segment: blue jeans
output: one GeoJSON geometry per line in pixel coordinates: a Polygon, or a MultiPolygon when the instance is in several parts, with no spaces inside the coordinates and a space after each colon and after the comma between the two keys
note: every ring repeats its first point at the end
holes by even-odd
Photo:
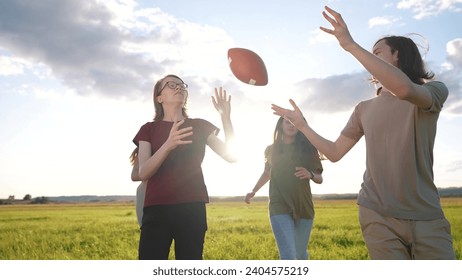
{"type": "Polygon", "coordinates": [[[270,220],[273,232],[278,248],[281,260],[306,260],[310,257],[307,249],[311,231],[313,224],[313,219],[299,219],[295,221],[290,214],[283,214],[281,215],[274,215],[270,216],[270,220]]]}

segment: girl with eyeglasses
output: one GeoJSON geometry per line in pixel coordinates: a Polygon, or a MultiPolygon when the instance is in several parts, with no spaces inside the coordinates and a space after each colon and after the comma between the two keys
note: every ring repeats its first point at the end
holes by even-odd
{"type": "Polygon", "coordinates": [[[203,247],[207,225],[205,204],[209,202],[209,198],[203,176],[201,165],[204,157],[206,145],[226,161],[235,162],[235,157],[230,151],[230,143],[234,137],[234,131],[230,116],[231,110],[231,98],[223,88],[215,88],[215,94],[212,98],[212,103],[221,116],[225,137],[225,142],[218,138],[219,128],[204,119],[194,118],[189,118],[186,109],[188,94],[188,86],[181,78],[175,75],[167,75],[155,84],[153,94],[155,113],[154,120],[143,125],[132,141],[140,148],[138,153],[139,167],[139,176],[142,181],[147,180],[147,186],[145,196],[139,246],[139,259],[168,259],[171,244],[174,240],[175,258],[183,260],[197,260],[202,259],[203,247]]]}

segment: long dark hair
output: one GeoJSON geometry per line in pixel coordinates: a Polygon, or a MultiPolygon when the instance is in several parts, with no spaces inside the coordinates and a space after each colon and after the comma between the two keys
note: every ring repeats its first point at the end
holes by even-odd
{"type": "MultiPolygon", "coordinates": [[[[295,148],[291,157],[294,159],[299,159],[303,156],[309,153],[317,154],[321,160],[325,158],[317,151],[317,150],[300,131],[297,131],[294,142],[295,148]]],[[[273,159],[277,160],[278,156],[283,152],[283,130],[282,126],[284,119],[283,117],[280,117],[277,122],[274,132],[273,137],[273,147],[271,155],[269,155],[268,159],[271,164],[273,159]]]]}
{"type": "Polygon", "coordinates": [[[392,54],[398,50],[398,68],[402,70],[414,83],[421,85],[425,83],[425,80],[430,80],[434,78],[434,73],[425,69],[425,65],[418,48],[414,41],[408,37],[400,36],[387,36],[378,40],[374,45],[383,40],[391,48],[392,54]]]}
{"type": "MultiPolygon", "coordinates": [[[[164,110],[162,104],[158,102],[156,97],[160,95],[162,88],[162,84],[165,79],[171,77],[176,78],[183,82],[184,82],[181,78],[176,75],[170,74],[164,77],[156,82],[156,83],[153,90],[153,97],[155,113],[154,120],[157,121],[163,120],[164,116],[164,110]]],[[[182,108],[182,115],[186,118],[188,118],[187,109],[187,98],[186,101],[182,108]]]]}

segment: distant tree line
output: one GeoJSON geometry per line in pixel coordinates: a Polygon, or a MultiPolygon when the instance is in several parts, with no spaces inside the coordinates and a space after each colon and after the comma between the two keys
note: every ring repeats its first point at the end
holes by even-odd
{"type": "Polygon", "coordinates": [[[37,197],[33,199],[31,203],[34,204],[45,204],[49,203],[49,199],[47,197],[41,196],[43,197],[37,197]]]}
{"type": "MultiPolygon", "coordinates": [[[[22,203],[39,204],[46,204],[50,202],[49,198],[45,197],[45,196],[33,198],[32,197],[30,194],[26,194],[22,200],[22,203]]],[[[0,205],[14,204],[16,202],[20,200],[16,200],[14,195],[11,195],[7,198],[9,199],[0,199],[0,205]]]]}
{"type": "MultiPolygon", "coordinates": [[[[47,197],[43,196],[33,198],[30,194],[26,194],[22,200],[16,200],[14,195],[10,195],[7,199],[0,199],[0,205],[19,203],[26,204],[46,204],[52,202],[113,202],[122,201],[126,202],[135,200],[135,196],[96,196],[92,195],[76,196],[47,197]]],[[[357,199],[357,193],[348,193],[346,194],[314,194],[312,198],[317,199],[330,200],[349,199],[357,199]]],[[[449,187],[445,188],[438,188],[438,190],[440,197],[462,197],[462,187],[449,187]]],[[[244,197],[240,196],[230,197],[210,197],[211,201],[243,201],[244,197]]],[[[269,197],[257,197],[256,199],[260,201],[267,201],[269,197]]]]}

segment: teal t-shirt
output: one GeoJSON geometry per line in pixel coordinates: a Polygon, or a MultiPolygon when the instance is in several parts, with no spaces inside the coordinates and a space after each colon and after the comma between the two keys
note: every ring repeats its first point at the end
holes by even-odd
{"type": "Polygon", "coordinates": [[[295,167],[303,167],[316,173],[322,173],[323,169],[317,150],[311,145],[307,146],[299,151],[295,151],[297,145],[293,144],[282,144],[279,146],[280,152],[274,152],[274,145],[269,145],[265,151],[266,164],[265,168],[270,169],[269,198],[270,196],[269,209],[270,215],[287,214],[291,214],[294,219],[314,219],[314,209],[310,184],[310,180],[306,179],[300,179],[295,176],[295,167]]]}

